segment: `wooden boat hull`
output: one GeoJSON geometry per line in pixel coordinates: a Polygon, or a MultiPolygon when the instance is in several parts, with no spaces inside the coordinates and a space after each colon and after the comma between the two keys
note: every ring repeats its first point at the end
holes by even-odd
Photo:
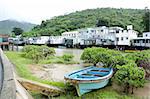
{"type": "Polygon", "coordinates": [[[76,85],[75,85],[78,95],[79,96],[83,95],[83,94],[91,91],[95,89],[103,88],[104,87],[108,84],[109,80],[110,79],[102,81],[101,82],[89,83],[80,83],[76,85]]]}
{"type": "Polygon", "coordinates": [[[66,77],[64,77],[67,82],[69,82],[76,87],[76,88],[78,95],[79,96],[83,95],[85,93],[92,91],[92,90],[101,88],[105,87],[108,83],[110,78],[112,77],[113,73],[113,69],[97,68],[93,66],[77,71],[73,72],[67,75],[64,76],[66,77]]]}

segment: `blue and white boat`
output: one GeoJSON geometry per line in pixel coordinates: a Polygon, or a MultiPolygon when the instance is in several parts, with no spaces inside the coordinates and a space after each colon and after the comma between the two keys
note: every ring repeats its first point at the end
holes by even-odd
{"type": "Polygon", "coordinates": [[[101,88],[105,87],[108,83],[110,78],[112,77],[113,73],[113,69],[111,68],[100,68],[93,66],[89,66],[91,67],[88,67],[84,69],[73,72],[64,76],[65,80],[70,83],[74,85],[76,88],[78,95],[79,96],[83,95],[85,93],[92,91],[92,90],[101,88]]]}

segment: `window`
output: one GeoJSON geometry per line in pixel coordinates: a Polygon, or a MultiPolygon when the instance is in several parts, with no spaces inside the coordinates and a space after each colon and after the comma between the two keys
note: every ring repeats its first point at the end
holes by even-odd
{"type": "Polygon", "coordinates": [[[145,36],[147,37],[149,35],[146,34],[145,36]]]}
{"type": "Polygon", "coordinates": [[[134,43],[136,43],[136,40],[134,40],[134,43]]]}
{"type": "Polygon", "coordinates": [[[116,33],[119,33],[119,30],[116,30],[116,33]]]}
{"type": "Polygon", "coordinates": [[[123,41],[123,37],[121,37],[122,42],[123,41]]]}
{"type": "Polygon", "coordinates": [[[116,40],[119,41],[119,38],[117,36],[116,40]]]}
{"type": "Polygon", "coordinates": [[[100,31],[103,32],[103,30],[100,31]]]}
{"type": "Polygon", "coordinates": [[[94,32],[94,30],[91,30],[91,32],[94,32]]]}
{"type": "Polygon", "coordinates": [[[139,40],[137,40],[137,43],[139,43],[139,40]]]}
{"type": "Polygon", "coordinates": [[[143,40],[143,43],[145,43],[145,40],[143,40]]]}
{"type": "Polygon", "coordinates": [[[146,43],[148,43],[148,39],[147,38],[146,43]]]}
{"type": "Polygon", "coordinates": [[[8,38],[3,38],[3,40],[2,38],[3,42],[8,42],[8,38]]]}
{"type": "Polygon", "coordinates": [[[126,37],[126,40],[128,40],[128,37],[126,37]]]}

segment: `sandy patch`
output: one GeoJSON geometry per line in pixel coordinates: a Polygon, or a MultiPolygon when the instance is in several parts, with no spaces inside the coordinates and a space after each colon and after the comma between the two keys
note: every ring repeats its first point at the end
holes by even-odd
{"type": "Polygon", "coordinates": [[[150,80],[149,82],[145,84],[143,88],[139,88],[134,91],[134,95],[142,98],[143,99],[150,99],[150,80]]]}
{"type": "Polygon", "coordinates": [[[64,81],[64,75],[71,72],[75,70],[81,69],[83,67],[78,64],[67,65],[63,64],[49,64],[47,65],[42,65],[40,66],[36,65],[38,66],[34,65],[29,65],[29,67],[31,71],[31,73],[35,76],[39,77],[39,78],[48,80],[53,81],[64,81]]]}
{"type": "MultiPolygon", "coordinates": [[[[139,99],[150,99],[150,81],[146,83],[145,83],[144,87],[139,88],[135,89],[134,90],[134,94],[132,95],[139,97],[139,99]]],[[[113,84],[113,89],[118,90],[116,91],[121,92],[124,90],[122,88],[114,83],[113,84]]],[[[132,94],[131,93],[131,89],[130,92],[131,96],[132,94]]]]}

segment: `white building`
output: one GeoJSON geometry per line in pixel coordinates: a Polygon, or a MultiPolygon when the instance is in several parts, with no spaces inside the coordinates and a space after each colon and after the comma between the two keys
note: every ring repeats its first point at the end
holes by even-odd
{"type": "Polygon", "coordinates": [[[139,37],[135,39],[132,40],[132,46],[146,47],[149,47],[150,49],[150,32],[145,32],[144,34],[143,32],[143,37],[139,37]]]}
{"type": "Polygon", "coordinates": [[[62,33],[62,37],[67,40],[68,38],[68,40],[72,40],[73,45],[78,44],[81,42],[80,35],[79,37],[79,32],[77,31],[72,31],[70,32],[66,32],[62,33]]]}
{"type": "Polygon", "coordinates": [[[144,32],[143,35],[144,38],[150,38],[150,32],[144,32]]]}
{"type": "Polygon", "coordinates": [[[98,44],[102,44],[102,40],[106,38],[106,35],[108,35],[108,30],[109,32],[108,27],[104,26],[101,27],[89,28],[77,30],[79,31],[79,38],[80,36],[82,43],[81,41],[81,45],[87,44],[86,45],[98,44]]]}
{"type": "Polygon", "coordinates": [[[115,45],[126,45],[130,46],[131,43],[129,42],[133,39],[136,39],[137,37],[138,32],[132,29],[132,26],[130,26],[128,27],[127,25],[127,30],[119,30],[119,31],[115,33],[116,38],[115,43],[115,45]]]}
{"type": "Polygon", "coordinates": [[[78,36],[78,31],[73,31],[69,32],[66,32],[62,33],[62,36],[68,38],[77,38],[78,36]]]}
{"type": "Polygon", "coordinates": [[[93,28],[81,29],[79,31],[79,36],[77,36],[81,39],[80,42],[81,40],[81,45],[95,45],[93,44],[98,45],[128,45],[129,47],[130,43],[130,40],[133,39],[137,38],[137,33],[139,32],[137,32],[132,29],[132,25],[128,25],[130,26],[127,26],[127,30],[122,29],[124,28],[118,27],[107,27],[105,26],[93,28]]]}
{"type": "Polygon", "coordinates": [[[50,36],[49,39],[48,43],[51,44],[63,44],[64,40],[64,37],[60,36],[50,36]]]}
{"type": "Polygon", "coordinates": [[[40,36],[38,37],[32,37],[28,38],[27,43],[30,44],[46,44],[48,42],[49,38],[49,36],[40,36]]]}
{"type": "Polygon", "coordinates": [[[49,40],[49,36],[39,36],[41,37],[37,37],[36,44],[46,44],[48,41],[49,40]]]}

